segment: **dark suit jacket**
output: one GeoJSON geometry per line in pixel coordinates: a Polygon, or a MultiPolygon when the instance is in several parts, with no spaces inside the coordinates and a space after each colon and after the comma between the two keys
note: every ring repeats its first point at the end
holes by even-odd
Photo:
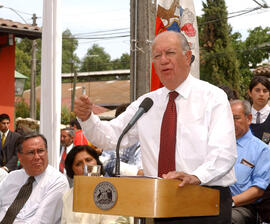
{"type": "Polygon", "coordinates": [[[17,160],[18,160],[17,156],[17,152],[15,148],[15,143],[17,139],[20,135],[18,133],[9,131],[9,132],[6,138],[5,143],[3,148],[1,148],[0,155],[0,166],[5,166],[11,171],[16,169],[17,167],[17,160]]]}

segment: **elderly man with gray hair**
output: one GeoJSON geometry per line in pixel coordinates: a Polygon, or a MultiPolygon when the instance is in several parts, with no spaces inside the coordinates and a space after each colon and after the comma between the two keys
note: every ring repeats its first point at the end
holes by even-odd
{"type": "Polygon", "coordinates": [[[213,223],[218,224],[231,222],[231,193],[228,186],[235,182],[233,167],[236,157],[236,147],[232,114],[226,95],[222,90],[208,83],[194,78],[190,73],[190,66],[192,59],[192,52],[186,39],[182,34],[171,31],[166,31],[156,36],[152,44],[152,59],[155,70],[164,87],[152,92],[145,94],[130,104],[124,112],[116,118],[108,122],[101,121],[93,112],[93,104],[87,95],[83,95],[75,100],[74,111],[79,120],[86,137],[95,145],[105,150],[116,148],[118,138],[141,104],[149,97],[153,102],[153,106],[143,115],[123,138],[121,144],[121,148],[126,148],[140,141],[144,174],[150,176],[157,176],[168,179],[179,179],[179,187],[190,184],[207,186],[219,190],[220,194],[220,212],[219,216],[199,217],[183,217],[154,219],[156,224],[168,224],[191,223],[206,224],[213,223]]]}
{"type": "Polygon", "coordinates": [[[257,213],[256,204],[259,201],[270,182],[270,149],[265,143],[253,135],[249,127],[252,119],[250,102],[239,100],[235,100],[230,102],[234,120],[235,128],[235,133],[237,141],[237,151],[238,157],[234,167],[236,175],[237,182],[230,187],[232,194],[232,224],[247,224],[256,223],[257,213]]]}
{"type": "Polygon", "coordinates": [[[60,172],[65,173],[65,169],[64,171],[65,165],[65,160],[66,156],[73,147],[73,142],[75,135],[74,129],[70,128],[63,128],[65,129],[61,129],[61,140],[60,157],[60,161],[59,168],[60,172]]]}

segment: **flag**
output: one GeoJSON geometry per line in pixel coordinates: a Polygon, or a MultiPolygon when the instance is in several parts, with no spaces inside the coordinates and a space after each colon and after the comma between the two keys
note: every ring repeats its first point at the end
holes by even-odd
{"type": "MultiPolygon", "coordinates": [[[[167,30],[172,30],[178,32],[182,32],[187,39],[191,47],[193,55],[196,57],[191,67],[191,74],[199,79],[199,51],[198,32],[197,23],[193,1],[194,0],[158,0],[156,21],[155,28],[155,35],[156,35],[167,30]]],[[[162,87],[163,86],[154,70],[153,64],[152,63],[151,86],[150,90],[152,91],[162,87]]]]}

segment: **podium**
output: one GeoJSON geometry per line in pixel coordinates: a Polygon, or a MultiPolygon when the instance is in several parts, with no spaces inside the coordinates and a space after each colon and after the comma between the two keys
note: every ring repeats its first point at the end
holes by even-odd
{"type": "Polygon", "coordinates": [[[219,214],[219,191],[217,190],[197,185],[187,185],[183,187],[178,187],[180,181],[172,179],[161,179],[138,177],[122,177],[118,178],[112,177],[100,177],[74,176],[73,211],[78,212],[92,213],[112,215],[131,216],[135,217],[154,218],[177,217],[204,216],[215,216],[219,214]]]}

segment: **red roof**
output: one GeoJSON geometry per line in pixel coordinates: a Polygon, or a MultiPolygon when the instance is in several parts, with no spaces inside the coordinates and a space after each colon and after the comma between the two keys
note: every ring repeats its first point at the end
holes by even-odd
{"type": "Polygon", "coordinates": [[[11,20],[0,18],[0,33],[13,34],[17,37],[25,38],[26,37],[30,39],[36,39],[41,38],[42,35],[41,28],[37,26],[33,26],[30,24],[24,24],[19,22],[15,22],[11,20]]]}
{"type": "MultiPolygon", "coordinates": [[[[85,87],[86,93],[90,98],[94,104],[94,108],[93,109],[95,114],[102,113],[109,110],[104,106],[117,106],[121,104],[130,102],[130,80],[114,80],[112,81],[103,81],[85,82],[81,82],[77,83],[76,88],[76,97],[79,97],[82,93],[82,87],[85,87]]],[[[73,83],[62,83],[62,97],[61,101],[63,106],[64,104],[67,108],[71,108],[71,100],[73,87],[73,83]]],[[[30,89],[23,92],[23,98],[28,105],[30,101],[30,89]]],[[[36,97],[40,102],[40,86],[36,88],[36,97]]]]}

